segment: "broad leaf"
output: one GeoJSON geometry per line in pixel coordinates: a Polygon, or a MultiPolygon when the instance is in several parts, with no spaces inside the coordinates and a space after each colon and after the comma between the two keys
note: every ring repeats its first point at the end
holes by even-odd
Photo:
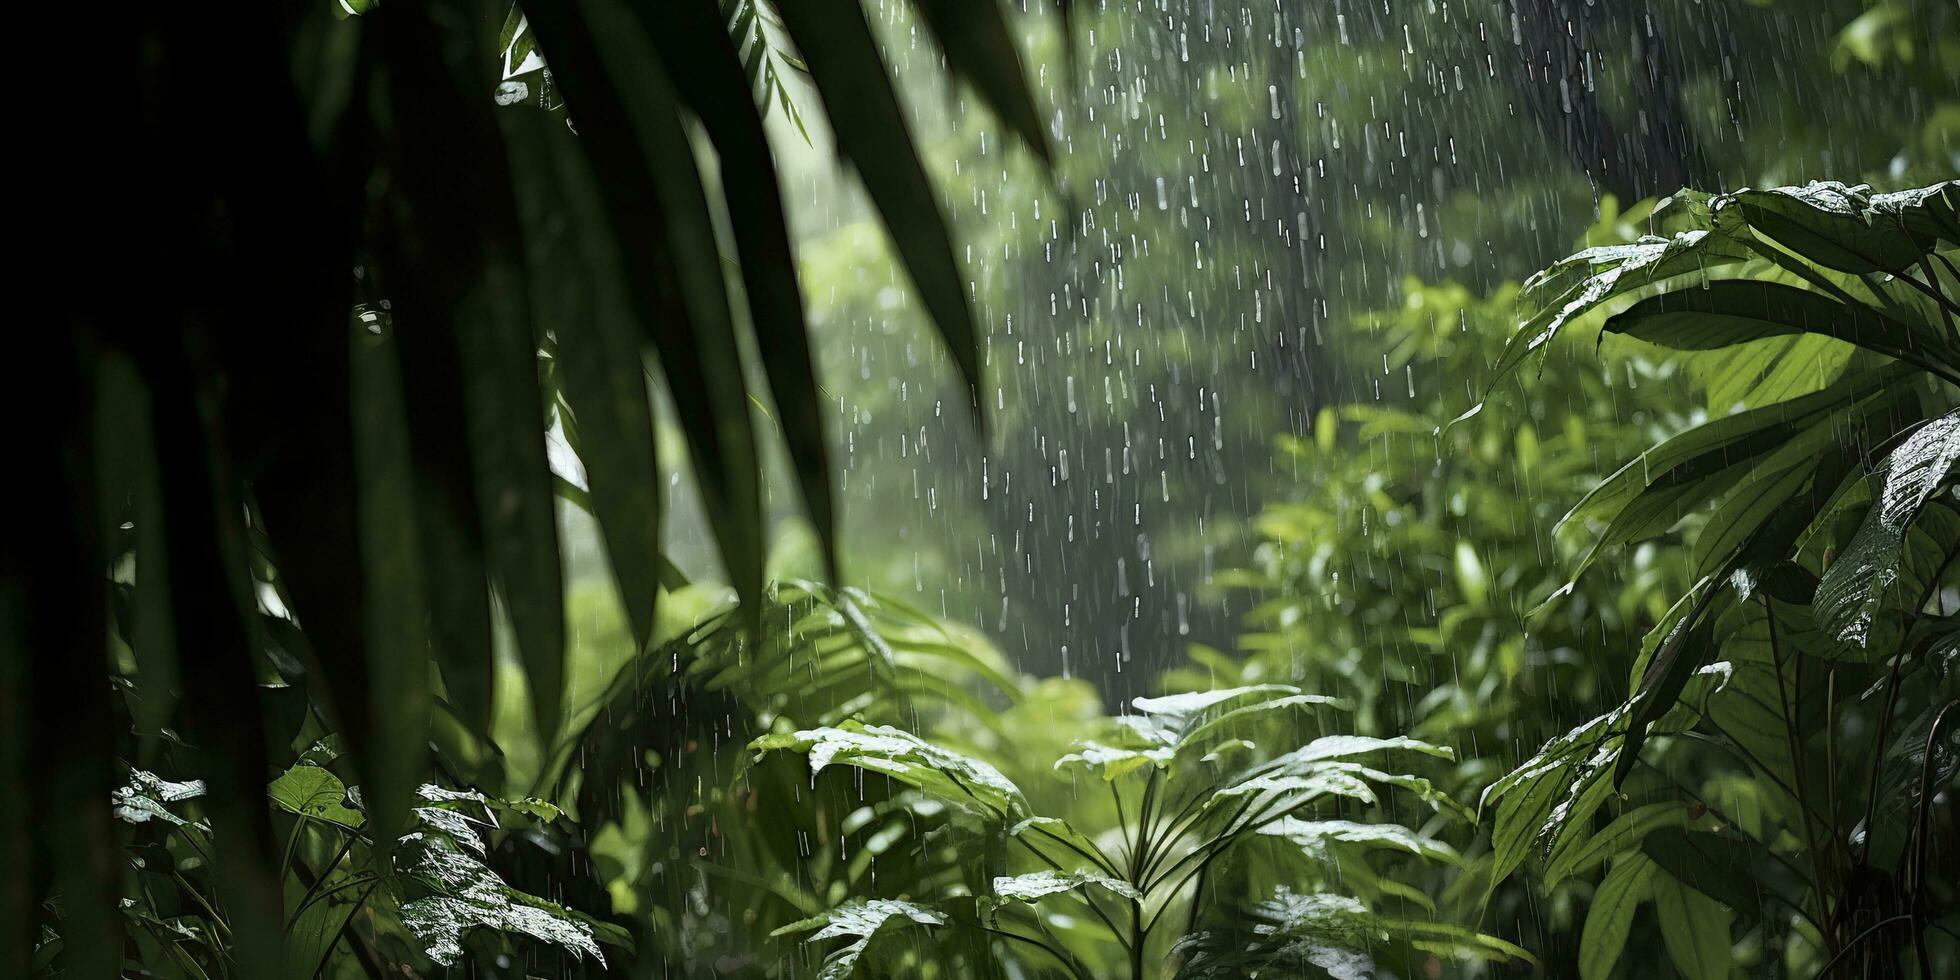
{"type": "Polygon", "coordinates": [[[1686,827],[1692,818],[1685,804],[1674,802],[1660,802],[1634,808],[1620,815],[1604,828],[1579,842],[1568,845],[1563,841],[1546,867],[1543,877],[1544,887],[1550,889],[1571,875],[1586,872],[1613,856],[1628,851],[1638,851],[1646,834],[1663,827],[1686,827]]]}
{"type": "Polygon", "coordinates": [[[870,947],[872,940],[884,932],[887,924],[934,926],[946,925],[947,919],[943,914],[909,902],[876,899],[867,901],[851,901],[818,915],[777,929],[771,936],[781,936],[814,931],[803,941],[813,943],[848,937],[855,940],[827,956],[818,976],[820,980],[837,980],[854,975],[859,961],[870,947]]]}
{"type": "Polygon", "coordinates": [[[326,821],[350,828],[360,828],[366,820],[360,811],[347,805],[347,788],[339,778],[324,768],[310,765],[296,765],[282,774],[269,785],[268,794],[275,804],[293,814],[326,821]]]}
{"type": "Polygon", "coordinates": [[[1732,964],[1730,928],[1734,918],[1733,912],[1699,891],[1684,885],[1657,866],[1650,882],[1665,947],[1684,980],[1726,980],[1730,975],[1732,964]]]}
{"type": "Polygon", "coordinates": [[[1637,853],[1619,856],[1594,893],[1581,936],[1579,963],[1581,980],[1608,980],[1623,951],[1637,906],[1652,896],[1653,880],[1660,871],[1652,861],[1637,853]]]}
{"type": "Polygon", "coordinates": [[[563,427],[585,469],[591,505],[637,646],[644,646],[651,639],[659,577],[660,470],[657,464],[646,368],[625,290],[619,252],[610,237],[599,191],[574,137],[557,114],[525,109],[503,113],[526,237],[526,257],[541,330],[550,332],[560,376],[556,387],[574,415],[563,427]]]}
{"type": "Polygon", "coordinates": [[[1895,320],[1872,307],[1846,304],[1816,291],[1771,281],[1733,279],[1663,293],[1642,301],[1608,320],[1604,329],[1677,350],[1707,350],[1797,333],[1817,333],[1913,364],[1950,380],[1955,380],[1952,348],[1938,330],[1929,325],[1895,320]]]}
{"type": "Polygon", "coordinates": [[[452,965],[462,956],[464,936],[473,929],[484,928],[520,934],[561,947],[578,958],[588,955],[605,965],[592,925],[557,905],[512,888],[483,863],[484,846],[476,831],[448,810],[426,807],[414,811],[422,825],[402,838],[393,854],[396,873],[413,879],[433,893],[401,906],[401,923],[421,945],[424,953],[440,965],[452,965]]]}
{"type": "Polygon", "coordinates": [[[1420,857],[1454,863],[1460,860],[1458,853],[1446,843],[1397,824],[1359,822],[1343,820],[1308,821],[1289,816],[1259,828],[1259,834],[1282,838],[1298,846],[1316,858],[1324,858],[1331,844],[1347,844],[1361,847],[1397,850],[1420,857]]]}
{"type": "Polygon", "coordinates": [[[1078,742],[1076,751],[1063,756],[1054,763],[1055,770],[1083,769],[1096,774],[1106,781],[1112,781],[1136,771],[1150,767],[1167,768],[1175,752],[1165,747],[1136,749],[1107,746],[1095,741],[1078,742]]]}
{"type": "Polygon", "coordinates": [[[1824,572],[1816,596],[1818,617],[1839,643],[1861,649],[1868,645],[1875,624],[1888,602],[1906,601],[1914,611],[1927,583],[1902,581],[1915,571],[1929,576],[1960,541],[1952,513],[1940,507],[1929,513],[1923,535],[1915,535],[1917,548],[1908,548],[1908,530],[1934,495],[1952,483],[1955,461],[1960,459],[1960,413],[1949,413],[1922,426],[1889,454],[1875,480],[1874,501],[1864,521],[1844,551],[1824,572]],[[1912,560],[1923,553],[1925,560],[1916,563],[1912,560]]]}
{"type": "Polygon", "coordinates": [[[1746,189],[1717,200],[1716,208],[1735,207],[1751,226],[1812,262],[1847,274],[1906,273],[1941,241],[1960,243],[1955,220],[1955,195],[1960,182],[1953,181],[1901,192],[1873,195],[1867,185],[1848,186],[1834,181],[1811,183],[1803,187],[1780,187],[1763,190],[1746,189]]]}
{"type": "Polygon", "coordinates": [[[757,753],[786,750],[807,754],[813,775],[836,763],[882,774],[946,800],[965,805],[978,804],[1005,818],[1026,812],[1027,806],[1021,790],[991,765],[932,744],[898,728],[847,721],[839,726],[762,736],[749,745],[757,753]]]}
{"type": "MultiPolygon", "coordinates": [[[[1753,255],[1743,243],[1748,231],[1737,222],[1720,222],[1711,227],[1685,231],[1668,238],[1649,236],[1631,244],[1593,247],[1562,260],[1527,280],[1520,298],[1527,317],[1507,345],[1493,369],[1486,391],[1492,390],[1534,352],[1548,345],[1569,322],[1603,303],[1650,285],[1688,274],[1705,275],[1713,268],[1746,260],[1753,255]]],[[[1463,415],[1466,419],[1481,409],[1481,404],[1463,415]]]]}
{"type": "Polygon", "coordinates": [[[1142,894],[1129,882],[1093,873],[1044,870],[1015,876],[1000,876],[993,879],[994,894],[1001,899],[1032,904],[1050,896],[1083,889],[1093,886],[1105,890],[1125,899],[1142,901],[1142,894]]]}
{"type": "MultiPolygon", "coordinates": [[[[720,194],[734,242],[749,317],[784,439],[833,581],[840,581],[836,568],[835,522],[829,458],[811,341],[774,155],[768,143],[761,114],[753,100],[732,99],[726,94],[746,87],[740,52],[720,27],[708,2],[631,5],[668,70],[679,98],[699,120],[715,148],[720,168],[720,194]]],[[[752,5],[745,11],[759,64],[769,48],[763,13],[752,5]]],[[[785,93],[776,93],[800,127],[800,120],[785,93]]]]}

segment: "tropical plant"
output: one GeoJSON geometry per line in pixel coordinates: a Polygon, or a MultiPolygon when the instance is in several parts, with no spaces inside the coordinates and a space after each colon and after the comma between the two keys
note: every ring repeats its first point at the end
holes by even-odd
{"type": "MultiPolygon", "coordinates": [[[[1005,720],[1029,686],[971,631],[929,616],[887,596],[787,579],[766,588],[759,611],[736,608],[724,587],[689,587],[663,600],[670,611],[698,608],[649,651],[610,663],[602,681],[572,707],[572,723],[531,762],[509,767],[519,792],[561,804],[568,819],[543,829],[551,846],[524,850],[512,880],[528,887],[550,888],[568,903],[640,933],[635,968],[684,976],[709,972],[766,975],[772,967],[770,930],[819,910],[870,881],[924,881],[957,865],[957,851],[922,841],[911,799],[870,806],[846,785],[813,786],[786,767],[754,767],[737,777],[748,741],[777,727],[831,725],[855,717],[947,734],[1007,730],[1005,720]]],[[[588,619],[584,628],[625,629],[588,619]]]]}
{"type": "MultiPolygon", "coordinates": [[[[68,556],[54,575],[9,568],[8,663],[34,697],[9,703],[23,751],[8,756],[9,781],[36,788],[12,826],[41,825],[23,888],[8,890],[8,921],[32,922],[42,881],[64,894],[78,975],[112,975],[121,943],[107,854],[116,751],[105,699],[113,623],[141,676],[140,730],[181,737],[201,759],[221,897],[238,920],[243,973],[271,976],[280,961],[275,838],[261,796],[270,739],[257,681],[277,674],[320,704],[345,738],[380,838],[408,827],[433,726],[486,731],[496,696],[492,637],[507,623],[539,730],[558,731],[564,674],[563,588],[548,430],[576,450],[636,643],[650,642],[662,567],[649,363],[671,398],[732,586],[752,606],[762,590],[762,492],[751,400],[768,395],[826,556],[835,554],[822,417],[775,165],[752,94],[758,44],[793,43],[841,154],[855,165],[970,391],[979,387],[979,346],[952,242],[868,21],[857,3],[776,5],[782,31],[761,36],[759,4],[579,2],[543,2],[516,11],[451,0],[430,4],[319,3],[230,17],[208,7],[118,20],[78,71],[94,73],[62,116],[117,121],[64,134],[77,159],[52,194],[77,202],[66,228],[144,226],[105,257],[91,234],[58,246],[133,270],[127,290],[64,283],[54,369],[64,392],[34,467],[51,475],[50,514],[22,554],[68,556]],[[153,180],[127,181],[109,160],[160,160],[153,180]],[[132,600],[112,613],[105,602],[111,564],[132,600]],[[718,185],[691,148],[697,130],[714,152],[718,185]],[[751,384],[743,346],[753,346],[765,384],[751,384]],[[739,283],[723,276],[724,245],[739,259],[739,283]],[[83,814],[59,827],[27,814],[83,814]]],[[[1039,155],[1046,140],[997,4],[922,0],[920,8],[949,65],[1039,155]]]]}
{"type": "MultiPolygon", "coordinates": [[[[1369,351],[1385,381],[1374,395],[1320,409],[1308,437],[1277,436],[1275,460],[1295,481],[1285,498],[1268,503],[1253,522],[1259,541],[1246,567],[1221,571],[1214,580],[1248,602],[1241,631],[1230,651],[1195,647],[1189,664],[1162,677],[1170,690],[1230,684],[1284,683],[1340,695],[1355,706],[1352,732],[1367,735],[1407,734],[1455,748],[1457,761],[1436,779],[1450,793],[1469,800],[1577,718],[1598,714],[1617,702],[1641,635],[1687,584],[1686,556],[1650,542],[1580,581],[1569,601],[1527,621],[1531,601],[1563,583],[1561,564],[1583,556],[1582,543],[1550,533],[1558,517],[1620,459],[1692,423],[1689,383],[1678,366],[1635,356],[1600,373],[1564,349],[1536,384],[1515,393],[1507,409],[1439,432],[1462,407],[1464,379],[1478,377],[1498,355],[1518,311],[1519,287],[1508,283],[1482,294],[1458,282],[1427,284],[1410,278],[1393,306],[1332,319],[1330,345],[1369,351]]],[[[1469,827],[1445,836],[1466,858],[1441,895],[1449,915],[1480,920],[1485,928],[1533,949],[1548,976],[1575,973],[1579,903],[1545,896],[1522,880],[1486,893],[1489,854],[1469,827]]],[[[1583,243],[1631,240],[1647,220],[1648,204],[1622,210],[1609,198],[1583,243]]]]}
{"type": "MultiPolygon", "coordinates": [[[[564,954],[605,964],[601,943],[631,952],[630,932],[514,888],[492,870],[488,836],[499,838],[559,819],[558,809],[535,798],[513,801],[427,784],[418,788],[409,831],[393,841],[375,838],[358,788],[335,775],[339,739],[331,737],[314,745],[265,789],[285,841],[278,872],[286,904],[284,977],[377,976],[402,968],[424,972],[455,963],[468,948],[483,965],[501,958],[528,961],[564,954]]],[[[241,974],[233,956],[235,921],[213,884],[213,826],[196,811],[206,794],[201,780],[171,781],[144,770],[134,770],[110,800],[124,838],[119,871],[133,880],[120,910],[132,941],[125,951],[130,967],[150,976],[212,980],[241,974]]],[[[63,937],[49,929],[35,951],[36,970],[52,968],[66,948],[63,937]]]]}
{"type": "Polygon", "coordinates": [[[1180,976],[1243,976],[1311,967],[1338,976],[1368,975],[1376,958],[1400,965],[1434,956],[1502,960],[1527,955],[1513,945],[1431,917],[1429,896],[1405,882],[1410,866],[1455,862],[1456,852],[1429,833],[1398,824],[1340,819],[1341,810],[1394,809],[1394,797],[1415,799],[1441,820],[1468,814],[1425,778],[1375,761],[1383,756],[1449,757],[1449,750],[1413,739],[1326,734],[1302,741],[1302,732],[1321,729],[1336,701],[1282,685],[1259,685],[1134,700],[1135,713],[1111,719],[1054,764],[1083,798],[1096,799],[1102,783],[1112,804],[1100,822],[1037,813],[1022,788],[991,764],[892,726],[856,722],[764,735],[752,744],[762,762],[781,752],[806,756],[811,774],[851,768],[863,793],[876,778],[898,796],[933,800],[934,831],[962,840],[958,877],[932,882],[930,891],[879,888],[894,898],[862,895],[777,931],[824,947],[823,977],[844,977],[859,971],[991,970],[1006,960],[1080,976],[1166,976],[1169,961],[1180,976]],[[922,927],[932,937],[925,943],[899,944],[884,937],[922,927]],[[1379,868],[1383,853],[1403,859],[1395,874],[1379,868]]]}
{"type": "Polygon", "coordinates": [[[1960,181],[1887,194],[1835,183],[1675,197],[1676,234],[1579,252],[1526,285],[1526,319],[1497,364],[1500,379],[1585,313],[1612,303],[1603,331],[1681,353],[1706,398],[1711,418],[1644,451],[1584,497],[1561,525],[1594,541],[1571,574],[1576,582],[1604,551],[1684,529],[1694,581],[1644,639],[1625,701],[1560,737],[1487,791],[1498,879],[1536,856],[1547,886],[1608,866],[1592,897],[1579,957],[1583,978],[1607,977],[1626,945],[1639,905],[1653,899],[1666,952],[1684,976],[1728,977],[1733,960],[1775,962],[1801,975],[1890,977],[1949,973],[1960,960],[1956,932],[1954,769],[1960,764],[1956,555],[1960,552],[1955,463],[1960,460],[1960,226],[1954,219],[1960,181]]]}

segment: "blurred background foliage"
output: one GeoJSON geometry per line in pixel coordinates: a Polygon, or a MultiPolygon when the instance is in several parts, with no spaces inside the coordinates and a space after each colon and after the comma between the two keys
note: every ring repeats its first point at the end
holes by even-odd
{"type": "MultiPolygon", "coordinates": [[[[198,688],[197,656],[144,657],[175,624],[153,610],[188,600],[199,579],[145,596],[128,573],[169,496],[144,497],[142,474],[183,453],[182,443],[98,440],[136,475],[105,550],[120,563],[111,602],[113,707],[72,721],[120,765],[76,792],[119,786],[174,816],[59,829],[36,845],[87,853],[125,905],[115,946],[90,945],[75,878],[13,875],[27,968],[84,976],[120,948],[128,976],[306,975],[239,952],[227,933],[246,906],[207,855],[219,795],[164,788],[212,778],[213,739],[172,713],[264,703],[263,764],[231,780],[273,785],[264,836],[287,921],[279,957],[323,943],[318,976],[441,975],[444,953],[414,901],[470,899],[460,976],[816,976],[827,950],[774,932],[858,896],[914,897],[976,882],[944,806],[896,784],[831,776],[746,751],[754,737],[853,720],[901,727],[997,766],[1042,811],[1120,837],[1119,805],[1049,767],[1140,695],[1280,682],[1347,700],[1358,735],[1410,734],[1454,749],[1419,772],[1466,801],[1572,726],[1625,700],[1642,640],[1691,582],[1681,532],[1617,552],[1546,615],[1525,614],[1567,579],[1585,547],[1552,527],[1600,478],[1660,439],[1728,411],[1684,365],[1632,341],[1566,340],[1476,419],[1441,429],[1479,399],[1520,316],[1517,282],[1560,254],[1660,230],[1651,201],[1686,184],[1714,191],[1833,178],[1909,188],[1960,173],[1960,12],[1941,0],[1583,3],[1552,0],[1229,5],[1184,0],[1000,5],[1029,90],[1031,115],[945,48],[951,4],[865,3],[866,22],[946,228],[954,297],[920,279],[921,248],[887,232],[896,218],[838,159],[876,183],[871,145],[838,129],[789,0],[731,0],[691,20],[722,26],[767,137],[767,171],[740,170],[715,121],[732,91],[673,85],[673,129],[694,154],[647,155],[653,175],[697,168],[722,275],[696,269],[688,300],[723,291],[736,383],[705,392],[667,348],[643,379],[637,336],[593,330],[614,371],[564,360],[560,329],[633,317],[635,275],[586,291],[570,269],[634,259],[578,230],[625,211],[577,104],[506,6],[440,5],[398,45],[441,44],[451,83],[508,146],[514,176],[556,174],[512,203],[541,312],[535,441],[553,476],[549,525],[559,562],[529,594],[563,594],[562,698],[533,696],[547,680],[507,592],[477,589],[487,683],[470,693],[446,663],[375,679],[380,727],[427,751],[363,764],[321,744],[349,722],[311,682],[317,617],[294,629],[275,547],[252,540],[257,685],[198,688]],[[735,244],[740,199],[778,182],[794,277],[786,296],[771,261],[735,244]],[[497,883],[406,872],[390,841],[432,820],[497,883]],[[759,442],[754,522],[717,512],[747,507],[700,426],[734,418],[759,442]],[[808,326],[811,390],[791,395],[776,370],[785,335],[763,332],[788,303],[808,326]],[[651,392],[654,408],[614,421],[654,451],[597,459],[602,402],[651,392]],[[659,486],[659,509],[625,520],[600,487],[621,477],[659,486]],[[395,787],[380,819],[306,766],[348,788],[379,779],[395,787]],[[316,781],[313,806],[278,789],[293,774],[316,781]],[[958,344],[955,305],[971,311],[972,343],[958,344]]],[[[416,386],[415,348],[392,340],[410,301],[389,278],[456,245],[407,233],[481,206],[481,182],[444,182],[470,166],[384,127],[377,169],[420,190],[320,198],[370,231],[357,262],[374,277],[314,290],[365,305],[351,370],[315,382],[374,410],[360,468],[440,466],[443,432],[416,386]]],[[[1414,892],[1383,899],[1522,944],[1536,963],[1405,959],[1396,975],[1523,970],[1574,976],[1594,881],[1491,880],[1488,824],[1443,820],[1421,827],[1463,856],[1443,865],[1395,856],[1374,871],[1414,892]]],[[[416,5],[319,7],[290,35],[261,31],[261,64],[312,101],[375,65],[377,45],[416,5]]],[[[1053,965],[996,948],[887,939],[899,971],[1024,975],[1053,965]]],[[[651,83],[619,64],[680,60],[676,37],[636,27],[605,57],[636,96],[651,83]]],[[[215,58],[223,27],[213,15],[164,30],[180,50],[215,58]]],[[[140,388],[152,355],[142,348],[93,383],[107,400],[140,388]]],[[[369,588],[438,591],[456,570],[430,549],[419,572],[369,588]]],[[[1631,943],[1623,976],[1674,970],[1662,944],[1631,943]]],[[[125,424],[178,404],[152,380],[150,396],[104,410],[125,424]]],[[[432,507],[368,486],[363,514],[432,507]]],[[[9,615],[22,623],[28,572],[9,566],[9,615]]],[[[39,690],[24,648],[6,659],[18,691],[39,690]]],[[[396,70],[365,99],[435,83],[396,70]]],[[[597,24],[632,25],[658,5],[624,3],[597,24]]],[[[1408,820],[1393,804],[1346,813],[1356,819],[1408,820]]],[[[1239,866],[1244,889],[1271,887],[1268,868],[1239,866]]],[[[443,622],[407,619],[400,647],[443,622]]],[[[438,509],[395,524],[427,536],[438,509]]]]}

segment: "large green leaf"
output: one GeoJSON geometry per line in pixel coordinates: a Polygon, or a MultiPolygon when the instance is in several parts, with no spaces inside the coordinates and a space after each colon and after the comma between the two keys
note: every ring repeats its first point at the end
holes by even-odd
{"type": "Polygon", "coordinates": [[[640,41],[640,32],[627,13],[608,0],[579,4],[550,2],[527,12],[586,151],[621,256],[636,317],[658,354],[709,514],[732,585],[751,610],[761,590],[762,550],[760,479],[746,385],[721,270],[720,257],[694,158],[668,79],[640,41]]]}
{"type": "MultiPolygon", "coordinates": [[[[440,965],[450,966],[462,957],[464,939],[471,930],[483,928],[524,935],[562,948],[578,959],[589,955],[603,967],[605,962],[592,925],[561,907],[513,888],[483,862],[484,844],[474,828],[438,805],[417,808],[418,826],[402,838],[394,857],[396,874],[412,879],[430,893],[401,905],[401,923],[420,944],[423,953],[440,965]]],[[[425,797],[433,787],[425,787],[425,797]]]]}
{"type": "Polygon", "coordinates": [[[749,746],[755,752],[792,751],[807,755],[813,775],[836,763],[888,776],[949,801],[965,805],[977,804],[1002,817],[1025,815],[1028,806],[1021,790],[991,765],[933,744],[895,727],[846,721],[839,726],[762,736],[749,746]]]}
{"type": "Polygon", "coordinates": [[[1563,841],[1547,865],[1543,877],[1544,888],[1550,889],[1570,876],[1586,872],[1622,852],[1639,850],[1641,842],[1648,833],[1663,827],[1685,827],[1692,820],[1688,809],[1684,804],[1669,801],[1636,807],[1621,814],[1599,831],[1568,846],[1563,841]]]}
{"type": "Polygon", "coordinates": [[[1730,929],[1735,914],[1715,900],[1683,884],[1657,865],[1650,882],[1665,948],[1684,980],[1727,980],[1733,964],[1730,929]]]}
{"type": "Polygon", "coordinates": [[[1230,746],[1239,747],[1287,734],[1279,726],[1300,712],[1342,705],[1338,698],[1303,694],[1290,685],[1266,684],[1132,699],[1136,713],[1121,716],[1111,744],[1092,739],[1078,742],[1075,751],[1057,760],[1056,769],[1082,768],[1099,773],[1107,781],[1148,768],[1175,770],[1174,776],[1193,765],[1218,761],[1230,746]]]}
{"type": "Polygon", "coordinates": [[[1044,870],[1019,875],[994,877],[993,882],[994,895],[1003,902],[1012,901],[1032,904],[1052,896],[1096,887],[1125,899],[1141,901],[1143,896],[1136,887],[1125,881],[1094,873],[1044,870]]]}
{"type": "Polygon", "coordinates": [[[1532,758],[1485,789],[1479,807],[1486,810],[1496,804],[1492,830],[1492,863],[1486,897],[1533,853],[1541,839],[1563,833],[1571,816],[1571,808],[1559,806],[1575,789],[1575,781],[1596,779],[1600,772],[1600,764],[1587,765],[1582,773],[1582,763],[1599,759],[1600,750],[1617,738],[1611,730],[1632,708],[1625,705],[1594,718],[1547,742],[1532,758]]]}
{"type": "MultiPolygon", "coordinates": [[[[423,776],[430,728],[430,584],[421,527],[417,524],[417,496],[397,345],[386,333],[387,318],[363,316],[363,326],[372,323],[383,328],[379,334],[364,329],[355,335],[351,379],[356,470],[361,478],[357,497],[365,606],[362,628],[369,659],[367,701],[371,735],[355,743],[370,750],[357,761],[368,787],[377,823],[391,833],[405,825],[411,789],[423,776]]],[[[458,676],[453,693],[477,694],[488,678],[458,676]]],[[[476,584],[464,578],[460,588],[470,592],[476,584]]],[[[444,578],[437,592],[457,586],[444,578]]],[[[320,642],[334,642],[333,633],[320,634],[320,642]]],[[[465,717],[472,725],[484,719],[465,717]]]]}
{"type": "Polygon", "coordinates": [[[1865,519],[1842,554],[1824,570],[1815,599],[1819,618],[1838,642],[1854,649],[1866,649],[1882,614],[1889,605],[1914,613],[1931,584],[1929,579],[1960,544],[1960,524],[1948,507],[1926,507],[1940,493],[1950,491],[1956,461],[1960,461],[1960,412],[1951,412],[1919,428],[1890,452],[1875,477],[1874,501],[1865,519]]]}
{"type": "Polygon", "coordinates": [[[1666,439],[1622,466],[1585,495],[1560,522],[1561,531],[1587,520],[1610,520],[1646,492],[1662,489],[1699,486],[1735,466],[1775,452],[1831,411],[1853,404],[1865,404],[1897,396],[1903,370],[1888,367],[1843,378],[1823,390],[1788,400],[1719,417],[1666,439]]]}
{"type": "MultiPolygon", "coordinates": [[[[747,309],[784,438],[833,581],[838,581],[831,474],[814,362],[777,169],[755,102],[727,97],[747,85],[738,51],[716,22],[709,0],[675,3],[633,5],[669,73],[681,102],[699,119],[716,151],[720,169],[720,189],[744,284],[747,309]]],[[[751,8],[750,17],[763,16],[751,8]]]]}
{"type": "Polygon", "coordinates": [[[274,803],[292,814],[326,821],[357,830],[365,824],[365,815],[347,804],[347,788],[339,778],[325,768],[309,765],[296,765],[279,776],[268,786],[268,794],[274,803]]]}
{"type": "Polygon", "coordinates": [[[869,25],[857,0],[830,4],[788,3],[778,11],[807,63],[835,135],[839,152],[856,167],[902,260],[967,385],[976,417],[981,410],[982,358],[981,342],[968,301],[966,277],[960,272],[942,210],[920,158],[869,25]]]}
{"type": "Polygon", "coordinates": [[[1365,848],[1377,848],[1401,851],[1410,855],[1457,864],[1460,858],[1456,850],[1445,842],[1397,824],[1381,823],[1364,823],[1347,820],[1305,820],[1289,816],[1259,828],[1259,834],[1282,838],[1317,856],[1326,853],[1330,845],[1349,845],[1365,848]]]}
{"type": "MultiPolygon", "coordinates": [[[[1710,269],[1745,261],[1754,254],[1746,247],[1747,230],[1737,221],[1719,221],[1665,238],[1651,235],[1631,244],[1594,247],[1565,258],[1527,280],[1519,300],[1526,317],[1496,362],[1486,386],[1486,393],[1516,370],[1530,354],[1550,344],[1569,322],[1610,300],[1654,284],[1691,274],[1705,277],[1710,269]]],[[[1466,419],[1481,409],[1481,402],[1462,417],[1466,419]]]]}
{"type": "Polygon", "coordinates": [[[1763,190],[1746,189],[1718,200],[1716,207],[1735,207],[1752,226],[1813,263],[1850,274],[1884,273],[1904,274],[1915,268],[1921,256],[1933,250],[1939,241],[1960,244],[1955,215],[1957,180],[1890,194],[1871,194],[1867,185],[1849,186],[1831,180],[1799,187],[1780,187],[1763,190]]]}
{"type": "Polygon", "coordinates": [[[1733,829],[1720,833],[1691,832],[1685,829],[1664,827],[1651,832],[1642,841],[1642,853],[1657,864],[1665,874],[1735,910],[1754,910],[1761,904],[1760,883],[1753,870],[1762,861],[1772,860],[1754,842],[1741,837],[1733,829]]]}
{"type": "Polygon", "coordinates": [[[866,901],[851,901],[816,916],[784,926],[772,932],[773,937],[810,932],[804,942],[815,943],[846,937],[855,940],[831,953],[825,960],[818,976],[820,980],[842,980],[855,974],[859,961],[865,956],[873,940],[886,931],[887,923],[919,925],[933,927],[947,924],[946,915],[910,902],[874,899],[866,901]]]}
{"type": "Polygon", "coordinates": [[[651,641],[660,572],[659,540],[661,483],[642,347],[631,322],[619,253],[609,235],[603,203],[574,137],[554,114],[525,107],[502,114],[525,230],[532,289],[540,327],[552,335],[561,377],[559,388],[576,418],[576,451],[585,468],[592,506],[638,647],[651,641]]]}
{"type": "Polygon", "coordinates": [[[1954,350],[1939,329],[1928,324],[1895,320],[1872,307],[1848,304],[1816,291],[1776,282],[1747,279],[1730,279],[1667,292],[1645,299],[1607,321],[1604,329],[1677,350],[1711,350],[1762,339],[1800,333],[1815,333],[1908,362],[1955,382],[1954,350]]]}
{"type": "Polygon", "coordinates": [[[1615,859],[1611,868],[1596,890],[1587,912],[1581,939],[1579,963],[1581,980],[1608,980],[1623,951],[1637,907],[1652,896],[1653,883],[1660,870],[1652,861],[1637,853],[1628,853],[1615,859]]]}

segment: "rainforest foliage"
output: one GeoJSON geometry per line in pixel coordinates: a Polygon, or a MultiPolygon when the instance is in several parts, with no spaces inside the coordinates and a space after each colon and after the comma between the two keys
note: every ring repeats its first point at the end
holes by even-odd
{"type": "Polygon", "coordinates": [[[7,976],[101,978],[1062,977],[1937,977],[1960,972],[1960,17],[1942,1],[1278,4],[795,0],[347,0],[241,13],[196,5],[87,25],[53,129],[57,330],[36,332],[29,366],[53,379],[23,453],[36,495],[0,587],[7,976]]]}

